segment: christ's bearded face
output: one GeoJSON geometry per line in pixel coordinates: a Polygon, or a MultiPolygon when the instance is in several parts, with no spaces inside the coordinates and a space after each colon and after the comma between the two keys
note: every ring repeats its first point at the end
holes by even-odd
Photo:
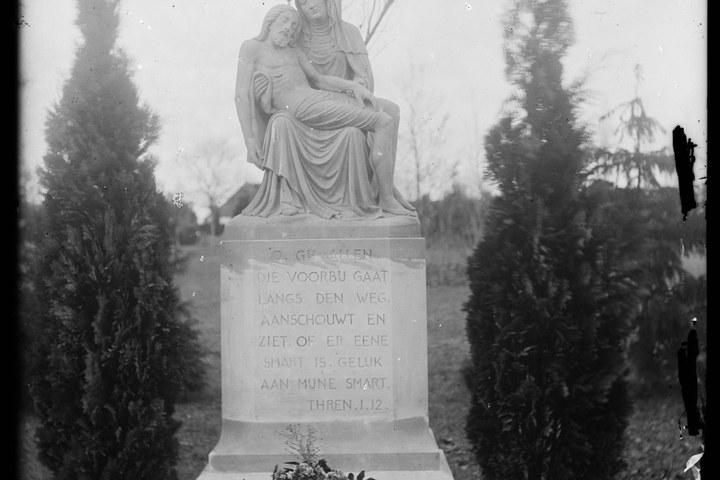
{"type": "Polygon", "coordinates": [[[300,24],[300,19],[297,13],[289,11],[285,11],[271,24],[269,35],[272,42],[276,47],[283,48],[289,45],[291,38],[295,36],[300,24]]]}

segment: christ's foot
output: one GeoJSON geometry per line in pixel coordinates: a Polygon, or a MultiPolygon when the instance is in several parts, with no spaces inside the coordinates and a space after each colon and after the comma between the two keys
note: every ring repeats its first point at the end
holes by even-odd
{"type": "Polygon", "coordinates": [[[294,207],[290,206],[285,206],[281,209],[280,214],[284,216],[292,216],[296,215],[300,213],[298,209],[294,207]]]}
{"type": "Polygon", "coordinates": [[[394,198],[389,201],[380,201],[380,206],[383,212],[394,215],[416,216],[416,213],[404,207],[394,198]]]}

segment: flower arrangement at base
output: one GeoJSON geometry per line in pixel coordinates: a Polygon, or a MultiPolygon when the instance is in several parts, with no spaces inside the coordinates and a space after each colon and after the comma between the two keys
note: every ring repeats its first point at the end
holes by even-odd
{"type": "MultiPolygon", "coordinates": [[[[276,465],[272,475],[272,480],[361,480],[365,479],[365,471],[361,471],[356,477],[353,473],[346,474],[339,470],[333,469],[329,467],[324,459],[314,462],[287,462],[282,466],[276,465]]],[[[374,480],[371,476],[365,480],[374,480]]]]}
{"type": "Polygon", "coordinates": [[[286,437],[286,449],[297,457],[299,461],[292,461],[286,462],[282,465],[276,465],[271,477],[272,480],[376,480],[370,477],[366,479],[364,469],[356,476],[352,473],[345,474],[340,470],[330,468],[324,459],[317,460],[319,449],[316,445],[318,441],[315,429],[311,426],[307,426],[305,435],[300,430],[300,426],[291,424],[286,427],[282,435],[286,437]]]}

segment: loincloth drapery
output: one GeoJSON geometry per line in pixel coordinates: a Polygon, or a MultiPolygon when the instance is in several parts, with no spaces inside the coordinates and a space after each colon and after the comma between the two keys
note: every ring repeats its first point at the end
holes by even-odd
{"type": "Polygon", "coordinates": [[[382,111],[375,111],[368,107],[361,107],[356,99],[340,93],[318,90],[298,104],[292,113],[301,122],[307,126],[321,130],[332,130],[347,127],[355,127],[368,132],[382,116],[382,111]]]}

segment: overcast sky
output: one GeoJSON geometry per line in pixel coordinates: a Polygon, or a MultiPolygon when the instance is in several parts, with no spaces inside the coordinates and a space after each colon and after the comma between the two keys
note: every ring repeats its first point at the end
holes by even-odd
{"type": "MultiPolygon", "coordinates": [[[[141,97],[161,118],[161,137],[152,150],[159,162],[156,174],[159,187],[166,192],[192,192],[192,178],[183,167],[189,156],[207,142],[228,140],[237,157],[234,173],[238,187],[247,181],[260,181],[260,170],[245,163],[245,151],[233,99],[237,52],[242,41],[258,34],[265,11],[282,0],[124,0],[122,4],[121,46],[130,58],[141,97]]],[[[576,42],[565,61],[567,80],[589,73],[587,86],[591,94],[582,111],[582,118],[596,134],[596,143],[611,147],[618,141],[612,134],[617,123],[598,123],[599,116],[633,97],[635,89],[634,64],[641,63],[644,77],[639,90],[648,114],[658,119],[667,131],[651,148],[671,146],[673,127],[681,125],[698,146],[696,175],[704,175],[707,122],[707,2],[696,0],[570,0],[570,10],[575,22],[576,42]]],[[[384,31],[371,43],[370,54],[375,73],[376,95],[394,100],[406,113],[410,86],[424,93],[422,101],[433,101],[438,108],[435,117],[449,116],[440,157],[463,159],[482,149],[483,136],[497,120],[504,101],[513,93],[504,75],[501,18],[509,2],[502,0],[398,0],[387,16],[384,31]],[[419,77],[410,78],[409,71],[422,71],[419,77]]],[[[75,0],[22,0],[21,5],[21,166],[31,172],[41,165],[45,149],[44,124],[48,109],[59,100],[80,38],[75,24],[75,0]]],[[[462,161],[462,179],[475,188],[480,183],[480,174],[471,161],[462,161]]],[[[399,169],[410,170],[406,157],[398,156],[399,169]]],[[[349,10],[345,19],[354,23],[360,19],[349,10]]],[[[361,0],[344,0],[356,7],[361,0]]]]}

